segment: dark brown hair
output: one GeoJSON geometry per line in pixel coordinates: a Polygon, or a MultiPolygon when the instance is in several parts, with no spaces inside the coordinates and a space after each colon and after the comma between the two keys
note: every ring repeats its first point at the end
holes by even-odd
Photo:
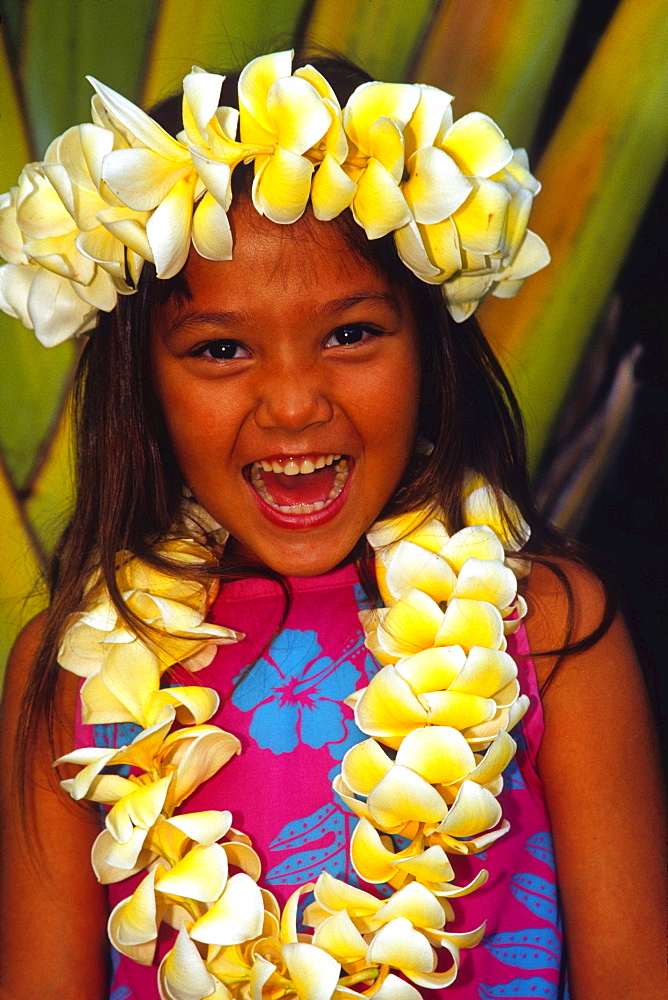
{"type": "MultiPolygon", "coordinates": [[[[85,581],[93,569],[99,566],[118,610],[136,629],[116,585],[116,553],[123,548],[172,573],[184,571],[158,558],[155,545],[171,533],[181,508],[184,484],[171,447],[151,377],[149,342],[153,308],[171,295],[189,297],[184,275],[160,282],[152,265],[146,264],[135,296],[121,297],[115,311],[99,316],[98,326],[82,353],[74,390],[77,429],[77,496],[74,511],[57,549],[51,567],[51,605],[40,651],[24,696],[18,751],[23,756],[44,718],[49,730],[58,669],[56,657],[59,642],[68,617],[81,606],[85,581]]],[[[463,478],[473,468],[489,482],[503,510],[504,496],[512,498],[533,530],[526,554],[542,561],[549,555],[576,556],[575,547],[552,531],[535,509],[528,489],[521,415],[508,381],[474,319],[456,325],[449,322],[440,288],[423,283],[398,260],[392,235],[370,242],[347,210],[334,221],[352,253],[383,273],[408,296],[419,327],[422,371],[419,433],[435,445],[429,457],[415,455],[385,514],[424,508],[441,511],[451,532],[462,526],[463,478]]],[[[369,78],[343,61],[322,59],[311,61],[326,75],[343,105],[355,87],[369,78]]],[[[180,98],[170,98],[153,111],[154,117],[173,134],[180,129],[180,98]]],[[[613,611],[609,606],[599,628],[585,640],[563,647],[564,652],[578,651],[594,642],[606,630],[613,611]]],[[[373,594],[366,543],[362,538],[355,551],[366,588],[373,594]]],[[[236,197],[249,197],[250,167],[235,171],[234,186],[236,197]]],[[[225,579],[260,571],[256,568],[222,565],[209,571],[225,579]]],[[[234,106],[238,74],[226,79],[221,103],[234,106]]],[[[310,216],[305,219],[315,237],[321,224],[310,216]]],[[[568,591],[567,577],[555,563],[551,565],[568,591]]]]}

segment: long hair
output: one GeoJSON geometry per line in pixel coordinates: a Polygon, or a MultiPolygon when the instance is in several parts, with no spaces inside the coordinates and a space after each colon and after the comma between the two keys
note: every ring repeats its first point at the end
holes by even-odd
{"type": "MultiPolygon", "coordinates": [[[[167,281],[157,280],[153,266],[145,264],[136,294],[121,298],[114,312],[102,315],[82,354],[73,389],[77,432],[75,508],[51,562],[51,604],[36,662],[25,692],[17,750],[21,759],[44,721],[50,738],[58,668],[57,648],[69,616],[81,607],[86,579],[98,567],[120,614],[137,630],[142,628],[125,607],[116,582],[116,553],[123,549],[173,574],[186,572],[158,555],[155,546],[172,532],[182,503],[184,483],[171,446],[153,384],[150,361],[151,320],[155,306],[173,296],[190,296],[184,274],[167,281]]],[[[419,434],[434,444],[430,456],[415,455],[384,515],[426,508],[441,512],[450,532],[462,527],[463,482],[468,469],[480,473],[494,490],[502,510],[505,495],[513,500],[533,531],[526,554],[537,559],[556,554],[573,556],[575,549],[548,526],[533,506],[527,482],[524,439],[520,412],[507,379],[473,318],[457,326],[449,322],[440,288],[422,282],[398,259],[392,235],[370,242],[348,210],[327,225],[337,226],[349,251],[378,270],[407,294],[419,328],[421,367],[419,434]]],[[[330,81],[343,106],[356,86],[370,78],[344,61],[320,58],[310,60],[330,81]]],[[[154,109],[153,116],[173,135],[180,130],[180,96],[168,99],[154,109]]],[[[364,538],[354,552],[365,587],[374,592],[364,538]]],[[[223,563],[207,571],[226,580],[262,570],[223,563]]],[[[233,181],[235,197],[249,197],[251,168],[236,169],[233,181]]],[[[569,645],[570,634],[563,649],[571,652],[591,644],[606,628],[612,613],[610,607],[599,628],[582,642],[569,645]]],[[[231,74],[225,81],[221,103],[234,107],[238,74],[231,74]]],[[[304,220],[315,236],[320,223],[308,214],[304,220]]],[[[566,576],[555,567],[567,589],[566,576]]]]}

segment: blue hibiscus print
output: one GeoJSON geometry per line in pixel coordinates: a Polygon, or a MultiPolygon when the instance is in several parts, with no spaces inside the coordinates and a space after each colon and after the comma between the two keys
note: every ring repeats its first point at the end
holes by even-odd
{"type": "Polygon", "coordinates": [[[233,704],[242,711],[253,712],[249,733],[261,748],[270,750],[277,755],[293,751],[300,742],[317,749],[329,744],[350,743],[350,735],[340,704],[357,686],[359,674],[351,658],[362,648],[361,636],[350,641],[337,659],[324,656],[315,631],[286,629],[275,639],[267,653],[236,688],[232,698],[233,704]]]}

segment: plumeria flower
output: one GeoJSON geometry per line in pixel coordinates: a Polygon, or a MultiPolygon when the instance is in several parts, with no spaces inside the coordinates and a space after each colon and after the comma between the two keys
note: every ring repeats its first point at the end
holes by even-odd
{"type": "Polygon", "coordinates": [[[76,244],[77,226],[44,170],[45,164],[29,164],[22,172],[18,185],[0,198],[0,254],[9,263],[0,269],[0,308],[34,330],[39,340],[46,346],[53,346],[75,333],[83,333],[94,326],[97,309],[109,310],[115,305],[116,294],[108,276],[79,252],[76,244]]]}
{"type": "Polygon", "coordinates": [[[181,915],[184,920],[186,915],[195,920],[206,912],[207,906],[217,900],[226,886],[228,869],[226,855],[220,845],[213,844],[206,846],[196,846],[180,861],[170,868],[159,862],[141,882],[129,898],[120,902],[111,913],[109,921],[109,936],[114,947],[131,958],[149,965],[153,958],[159,927],[169,907],[178,904],[186,913],[181,915]]]}
{"type": "MultiPolygon", "coordinates": [[[[320,1000],[338,995],[359,996],[339,981],[341,965],[325,950],[297,935],[296,916],[298,899],[310,886],[302,887],[295,892],[286,905],[280,924],[277,919],[278,913],[273,897],[260,891],[250,900],[242,898],[241,876],[233,876],[219,899],[197,922],[182,925],[176,945],[163,961],[160,971],[161,995],[172,1000],[190,1000],[195,997],[224,997],[229,986],[234,992],[234,996],[242,995],[257,1000],[267,996],[291,994],[302,1000],[320,1000]],[[204,936],[238,940],[221,946],[211,943],[205,956],[194,942],[204,936]],[[247,913],[254,913],[253,924],[243,922],[247,913]],[[227,915],[223,917],[223,904],[228,893],[227,915]],[[254,937],[248,937],[254,929],[259,933],[254,937]],[[241,929],[236,925],[240,914],[241,929]],[[239,888],[231,889],[236,880],[239,888]],[[265,909],[260,913],[261,901],[265,909]]],[[[153,933],[152,913],[148,913],[145,933],[153,933]]],[[[156,879],[155,896],[165,881],[156,879]]]]}
{"type": "MultiPolygon", "coordinates": [[[[74,281],[81,285],[90,285],[96,276],[96,264],[78,250],[75,241],[79,231],[76,223],[50,179],[46,164],[35,164],[25,166],[19,178],[16,200],[16,221],[24,237],[23,249],[28,259],[64,278],[74,281]]],[[[112,285],[111,293],[115,304],[115,296],[112,285]]]]}
{"type": "Polygon", "coordinates": [[[416,985],[430,989],[445,988],[455,980],[459,967],[459,944],[469,948],[479,942],[484,933],[484,925],[468,935],[441,935],[438,943],[449,950],[453,958],[453,962],[449,970],[439,973],[435,971],[437,964],[437,956],[426,935],[414,927],[410,920],[404,917],[397,917],[386,924],[376,933],[368,949],[367,957],[369,961],[383,965],[388,965],[399,970],[416,985]],[[455,943],[454,937],[460,937],[460,944],[455,943]]]}
{"type": "Polygon", "coordinates": [[[543,240],[535,233],[527,229],[524,233],[516,253],[494,274],[491,292],[495,297],[506,298],[514,297],[523,285],[525,279],[546,266],[550,261],[549,251],[543,240]]]}
{"type": "Polygon", "coordinates": [[[255,175],[252,193],[255,209],[277,223],[293,223],[303,214],[310,194],[314,164],[305,154],[320,143],[332,126],[331,104],[326,104],[318,91],[304,75],[292,75],[292,50],[259,57],[244,67],[239,79],[240,136],[243,143],[268,147],[272,152],[255,157],[255,175]]]}
{"type": "Polygon", "coordinates": [[[492,649],[505,649],[506,643],[501,612],[489,601],[452,597],[445,610],[430,596],[417,588],[413,588],[390,607],[364,615],[363,624],[368,631],[367,646],[381,662],[386,664],[435,646],[460,646],[467,652],[476,644],[492,649]]]}
{"type": "Polygon", "coordinates": [[[319,142],[306,151],[305,155],[315,163],[318,168],[313,179],[311,189],[311,202],[314,214],[317,219],[324,221],[330,220],[349,207],[356,191],[356,185],[343,169],[342,165],[348,155],[349,147],[343,125],[342,110],[335,93],[325,78],[313,67],[309,65],[296,70],[294,75],[309,82],[320,96],[330,115],[330,126],[319,142]]]}
{"type": "MultiPolygon", "coordinates": [[[[169,576],[124,552],[119,557],[119,580],[125,605],[147,626],[148,639],[139,638],[128,627],[99,580],[89,588],[89,609],[74,616],[59,650],[59,662],[67,669],[87,679],[82,696],[86,721],[96,724],[111,721],[136,721],[143,726],[152,725],[166,704],[182,705],[187,711],[178,713],[180,721],[187,724],[188,713],[198,724],[211,716],[216,708],[207,689],[194,687],[160,690],[160,677],[169,666],[180,661],[195,671],[209,664],[219,643],[238,641],[242,637],[231,629],[204,622],[205,615],[216,594],[216,580],[202,582],[169,576]]],[[[213,557],[206,548],[190,539],[166,542],[161,549],[162,555],[177,562],[196,566],[209,564],[213,557]]]]}
{"type": "Polygon", "coordinates": [[[482,647],[472,647],[467,657],[461,647],[441,647],[426,650],[383,667],[367,686],[347,701],[354,706],[356,724],[363,732],[398,750],[402,741],[413,729],[426,726],[446,726],[458,730],[477,747],[492,741],[501,729],[507,730],[520,719],[526,704],[525,696],[519,696],[515,662],[505,652],[482,647]],[[483,732],[490,734],[485,741],[481,737],[483,732]]]}
{"type": "MultiPolygon", "coordinates": [[[[377,559],[379,587],[388,607],[363,613],[361,617],[366,630],[368,647],[385,664],[432,646],[460,645],[467,651],[474,645],[505,649],[505,634],[518,628],[527,605],[517,593],[516,577],[511,567],[504,564],[504,549],[493,528],[485,524],[471,524],[452,536],[442,535],[440,547],[435,552],[434,535],[428,536],[425,547],[412,540],[410,528],[406,533],[402,526],[386,522],[370,534],[378,552],[377,559]],[[408,536],[396,542],[390,540],[401,532],[408,536]]],[[[488,487],[470,491],[465,517],[475,516],[478,511],[496,524],[502,517],[488,487]]],[[[519,533],[526,526],[523,521],[515,530],[519,533]]]]}
{"type": "MultiPolygon", "coordinates": [[[[130,248],[155,263],[158,278],[171,278],[185,265],[190,247],[194,205],[204,192],[204,186],[199,177],[188,149],[131,102],[93,78],[89,77],[107,117],[128,143],[127,148],[116,148],[105,156],[102,166],[102,180],[123,205],[135,212],[148,212],[143,239],[137,226],[133,231],[140,239],[130,248]]],[[[101,220],[107,226],[126,221],[120,209],[102,216],[101,220]]],[[[115,233],[121,238],[131,238],[131,231],[115,226],[115,233]]]]}
{"type": "Polygon", "coordinates": [[[97,319],[97,309],[82,298],[74,283],[34,263],[22,264],[9,263],[0,267],[0,310],[17,319],[28,329],[33,329],[38,340],[46,347],[53,347],[73,336],[78,336],[93,329],[97,319]]]}
{"type": "MultiPolygon", "coordinates": [[[[47,151],[42,167],[74,221],[79,232],[75,239],[76,248],[86,257],[100,265],[111,276],[116,291],[122,294],[129,294],[135,291],[145,258],[130,250],[99,221],[110,206],[121,207],[121,202],[116,198],[102,179],[102,165],[104,157],[114,148],[114,132],[94,124],[84,124],[70,129],[52,143],[47,151]]],[[[133,221],[138,228],[144,228],[149,214],[145,212],[132,213],[126,210],[128,225],[133,221]]]]}
{"type": "Polygon", "coordinates": [[[134,869],[140,854],[151,842],[151,830],[162,815],[170,816],[178,805],[241,749],[237,738],[215,726],[196,726],[167,735],[174,719],[174,708],[165,710],[166,719],[140,733],[131,744],[118,749],[96,748],[82,748],[60,758],[56,764],[73,764],[83,767],[77,776],[60,783],[75,801],[83,798],[112,805],[105,819],[105,826],[112,839],[104,858],[105,862],[113,868],[134,869]],[[128,764],[139,772],[126,777],[117,774],[102,773],[106,767],[128,764]]]}
{"type": "Polygon", "coordinates": [[[404,737],[394,760],[373,739],[362,742],[350,750],[344,759],[342,773],[334,787],[351,809],[383,831],[411,837],[418,822],[420,836],[439,833],[436,842],[457,853],[469,853],[475,848],[474,839],[496,826],[502,816],[496,797],[504,785],[500,774],[515,754],[515,742],[503,731],[499,732],[484,758],[474,754],[464,736],[451,727],[427,726],[412,731],[404,737]],[[458,841],[467,838],[463,845],[458,841]]]}
{"type": "Polygon", "coordinates": [[[470,316],[487,292],[503,297],[515,295],[525,278],[549,263],[549,254],[542,240],[526,229],[533,196],[541,187],[529,171],[525,150],[513,151],[495,123],[485,115],[471,112],[434,137],[432,147],[418,148],[408,162],[410,177],[402,186],[415,218],[394,233],[398,251],[406,264],[424,281],[441,284],[449,311],[457,322],[470,316]],[[443,215],[435,211],[434,190],[444,191],[445,184],[453,200],[452,210],[443,215]],[[426,197],[427,211],[420,207],[419,196],[426,197]]]}
{"type": "Polygon", "coordinates": [[[184,925],[182,926],[177,937],[176,943],[161,962],[158,973],[158,985],[162,1000],[203,1000],[208,997],[212,1000],[231,1000],[232,994],[218,979],[209,972],[197,946],[190,938],[184,925]]]}
{"type": "Polygon", "coordinates": [[[492,180],[503,183],[511,197],[506,219],[505,231],[501,249],[501,266],[494,274],[491,294],[497,297],[512,297],[518,292],[527,277],[546,266],[550,260],[550,254],[543,240],[527,228],[534,196],[540,191],[541,185],[530,172],[527,154],[524,149],[514,149],[511,161],[497,174],[493,175],[492,180]]]}
{"type": "Polygon", "coordinates": [[[239,112],[231,108],[218,106],[222,87],[225,77],[195,67],[183,80],[183,131],[177,138],[188,146],[195,168],[206,191],[198,204],[193,220],[193,244],[200,255],[213,260],[232,259],[232,236],[227,215],[232,199],[231,178],[234,167],[244,160],[261,155],[269,155],[274,151],[272,146],[244,143],[236,141],[239,112]]]}
{"type": "MultiPolygon", "coordinates": [[[[386,901],[340,881],[323,871],[315,886],[315,902],[305,909],[305,922],[315,928],[314,944],[330,953],[349,974],[353,973],[361,981],[375,969],[381,971],[374,986],[365,995],[385,997],[389,1000],[412,1000],[420,996],[415,989],[389,972],[391,965],[407,974],[409,969],[416,970],[420,964],[400,950],[387,951],[391,935],[382,934],[380,947],[374,944],[381,930],[398,919],[406,921],[403,928],[409,932],[413,947],[433,958],[431,950],[427,951],[425,944],[445,947],[453,957],[455,976],[459,963],[459,949],[476,945],[484,932],[484,925],[467,934],[453,933],[444,928],[447,921],[455,918],[446,894],[438,896],[420,882],[409,882],[386,901]],[[427,941],[418,941],[412,934],[417,930],[427,941]]],[[[445,890],[448,896],[466,895],[486,880],[486,873],[482,871],[472,885],[461,887],[446,885],[445,890]]],[[[441,849],[430,853],[439,854],[440,866],[437,874],[447,873],[452,878],[452,871],[441,849]]],[[[435,968],[429,961],[428,968],[435,968]]]]}
{"type": "Polygon", "coordinates": [[[363,84],[354,91],[344,110],[344,126],[350,145],[350,153],[342,168],[358,186],[351,205],[355,219],[364,229],[369,239],[379,238],[411,221],[411,212],[400,186],[405,168],[405,148],[403,129],[415,111],[420,98],[420,89],[409,85],[371,82],[363,84]]]}

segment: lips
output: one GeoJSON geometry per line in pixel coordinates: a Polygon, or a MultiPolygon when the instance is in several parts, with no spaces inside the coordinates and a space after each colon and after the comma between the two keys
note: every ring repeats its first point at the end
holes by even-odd
{"type": "Polygon", "coordinates": [[[325,510],[341,495],[349,476],[350,459],[337,453],[292,456],[281,456],[258,460],[248,467],[246,476],[254,492],[271,509],[291,516],[310,515],[325,510]]]}

